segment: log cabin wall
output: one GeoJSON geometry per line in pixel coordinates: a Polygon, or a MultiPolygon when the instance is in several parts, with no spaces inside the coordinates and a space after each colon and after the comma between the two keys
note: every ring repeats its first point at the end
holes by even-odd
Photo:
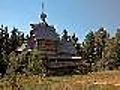
{"type": "Polygon", "coordinates": [[[44,39],[39,39],[37,40],[38,44],[37,47],[38,45],[38,50],[39,50],[41,55],[44,56],[44,55],[49,56],[56,56],[57,54],[57,41],[55,41],[44,39]]]}

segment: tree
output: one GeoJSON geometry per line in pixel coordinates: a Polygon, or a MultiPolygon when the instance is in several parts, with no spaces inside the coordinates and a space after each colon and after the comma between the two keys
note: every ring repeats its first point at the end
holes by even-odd
{"type": "Polygon", "coordinates": [[[77,54],[78,56],[82,56],[83,51],[82,53],[82,47],[80,43],[78,43],[78,39],[79,41],[78,37],[76,37],[75,33],[71,36],[71,40],[73,44],[73,45],[76,49],[77,50],[77,54]]]}
{"type": "MultiPolygon", "coordinates": [[[[110,48],[111,40],[109,38],[109,34],[105,28],[103,27],[99,28],[101,29],[97,29],[99,30],[95,32],[95,39],[96,53],[96,68],[100,70],[100,68],[102,68],[104,63],[102,63],[106,60],[106,56],[107,54],[105,53],[110,53],[108,51],[110,50],[106,51],[106,50],[109,46],[109,49],[111,49],[113,48],[110,48]]],[[[108,59],[108,56],[107,57],[108,59]]]]}
{"type": "Polygon", "coordinates": [[[12,45],[11,50],[11,51],[15,51],[15,50],[18,46],[18,41],[19,43],[18,38],[18,29],[17,29],[14,27],[12,31],[11,38],[10,37],[11,43],[11,47],[12,45]]]}
{"type": "Polygon", "coordinates": [[[24,51],[21,53],[17,53],[13,51],[9,56],[9,64],[7,68],[7,72],[9,75],[13,74],[17,74],[18,72],[21,73],[30,74],[34,74],[32,75],[37,74],[38,75],[39,74],[43,74],[45,71],[46,70],[44,65],[43,64],[39,51],[36,49],[31,50],[33,51],[27,51],[29,50],[24,51]]]}
{"type": "Polygon", "coordinates": [[[105,47],[105,45],[109,38],[109,35],[104,27],[102,27],[96,32],[95,33],[95,41],[98,55],[98,59],[102,58],[102,52],[105,47]]]}
{"type": "Polygon", "coordinates": [[[8,46],[9,48],[8,44],[9,36],[8,32],[8,28],[6,26],[4,29],[2,24],[0,30],[1,30],[0,35],[1,36],[0,39],[0,73],[2,74],[2,78],[3,77],[6,71],[8,63],[8,46]]]}
{"type": "Polygon", "coordinates": [[[88,64],[89,62],[89,67],[91,71],[93,65],[92,65],[95,61],[95,54],[94,56],[95,52],[94,50],[95,46],[94,47],[95,39],[94,41],[95,37],[94,34],[91,30],[86,36],[83,46],[84,47],[85,55],[84,59],[87,60],[88,64]]]}
{"type": "Polygon", "coordinates": [[[115,36],[116,47],[117,59],[116,58],[117,61],[116,62],[117,66],[120,66],[120,29],[118,27],[117,32],[115,36]]]}

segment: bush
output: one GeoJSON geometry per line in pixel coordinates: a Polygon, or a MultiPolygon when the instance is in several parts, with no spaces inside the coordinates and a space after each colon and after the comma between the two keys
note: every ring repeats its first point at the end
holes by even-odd
{"type": "Polygon", "coordinates": [[[35,49],[34,50],[30,52],[26,51],[21,52],[23,53],[18,53],[12,52],[9,56],[9,64],[7,70],[7,74],[11,74],[15,72],[15,73],[20,72],[20,73],[24,73],[29,74],[27,73],[34,74],[42,74],[45,70],[44,65],[43,67],[42,59],[40,57],[39,51],[35,49]]]}

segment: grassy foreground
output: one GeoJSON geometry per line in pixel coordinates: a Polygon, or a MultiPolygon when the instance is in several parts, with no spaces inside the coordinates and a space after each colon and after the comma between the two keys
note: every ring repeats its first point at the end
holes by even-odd
{"type": "Polygon", "coordinates": [[[107,71],[103,72],[90,73],[87,75],[75,75],[69,76],[71,75],[61,76],[52,76],[43,78],[43,77],[37,75],[31,76],[20,75],[14,76],[8,79],[8,77],[0,79],[0,90],[120,90],[120,71],[107,71]]]}

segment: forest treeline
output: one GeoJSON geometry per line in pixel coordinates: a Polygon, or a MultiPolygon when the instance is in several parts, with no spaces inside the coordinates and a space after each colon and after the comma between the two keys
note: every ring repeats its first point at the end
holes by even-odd
{"type": "MultiPolygon", "coordinates": [[[[68,30],[64,30],[63,33],[63,37],[67,39],[70,39],[74,46],[77,50],[77,56],[81,56],[82,58],[82,63],[88,66],[87,68],[89,69],[88,72],[99,71],[106,70],[119,69],[120,63],[120,30],[118,27],[117,31],[113,37],[111,37],[108,31],[103,27],[102,27],[95,31],[96,32],[91,31],[86,35],[84,41],[81,43],[77,42],[79,41],[78,37],[74,34],[70,36],[68,34],[68,30]]],[[[13,28],[13,30],[8,30],[8,27],[3,27],[5,26],[1,25],[0,32],[0,72],[2,76],[7,75],[19,73],[33,74],[37,74],[40,75],[46,72],[46,70],[43,64],[42,63],[41,57],[39,53],[41,52],[36,49],[36,48],[31,51],[30,51],[26,49],[21,52],[16,51],[16,49],[22,45],[22,44],[27,42],[29,38],[29,35],[24,36],[26,35],[24,33],[19,31],[17,28],[13,28]],[[8,31],[11,31],[9,34],[8,31]]]]}

